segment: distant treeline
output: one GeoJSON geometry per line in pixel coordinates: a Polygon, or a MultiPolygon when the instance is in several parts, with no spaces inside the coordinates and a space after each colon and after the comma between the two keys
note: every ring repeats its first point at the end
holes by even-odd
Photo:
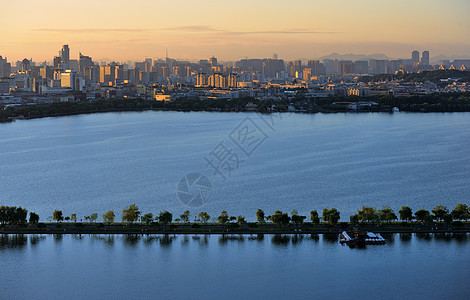
{"type": "Polygon", "coordinates": [[[456,78],[460,78],[462,82],[470,82],[470,72],[466,71],[454,70],[437,70],[433,71],[425,71],[418,73],[407,73],[389,74],[385,74],[369,76],[364,76],[359,78],[359,82],[378,82],[396,80],[402,80],[405,82],[415,83],[424,82],[428,81],[436,84],[442,86],[449,84],[449,82],[441,82],[441,79],[456,78]]]}
{"type": "Polygon", "coordinates": [[[353,96],[334,96],[319,98],[309,98],[305,96],[306,90],[301,89],[295,98],[287,100],[256,100],[252,98],[243,98],[230,100],[220,99],[208,99],[204,100],[194,99],[177,99],[171,102],[162,102],[139,99],[123,99],[101,100],[86,102],[63,102],[44,105],[7,107],[6,109],[0,109],[0,121],[21,116],[25,118],[32,118],[102,112],[121,111],[161,110],[184,111],[246,111],[246,105],[251,102],[256,103],[258,112],[267,113],[274,106],[274,111],[286,112],[290,104],[294,105],[296,109],[309,113],[324,112],[344,112],[349,110],[346,102],[376,102],[378,105],[366,106],[360,109],[361,111],[382,112],[391,112],[393,107],[398,107],[400,111],[415,112],[470,112],[470,93],[437,93],[426,95],[418,95],[407,97],[395,97],[391,95],[380,95],[367,97],[353,96]]]}
{"type": "MultiPolygon", "coordinates": [[[[399,219],[406,222],[415,220],[419,222],[429,224],[435,222],[443,222],[450,224],[455,220],[462,221],[466,221],[470,219],[470,210],[468,205],[464,204],[458,204],[451,212],[447,207],[440,205],[430,211],[423,209],[419,209],[413,213],[412,209],[407,206],[402,206],[397,215],[390,207],[385,207],[379,210],[373,207],[368,207],[364,206],[349,218],[350,224],[370,224],[391,223],[399,219]]],[[[134,204],[122,209],[122,222],[130,224],[137,222],[145,224],[159,223],[166,225],[172,223],[189,223],[193,216],[194,223],[207,223],[212,221],[212,223],[227,224],[233,222],[240,225],[247,223],[244,215],[232,216],[224,210],[219,216],[213,218],[206,212],[202,211],[192,216],[189,209],[174,219],[172,213],[164,210],[155,216],[151,213],[142,214],[138,207],[134,204]]],[[[297,209],[289,213],[276,210],[273,214],[269,215],[259,208],[256,212],[256,217],[257,223],[266,223],[270,222],[277,225],[299,224],[303,224],[307,217],[299,214],[297,209]]],[[[19,207],[0,206],[0,224],[26,224],[28,210],[19,207]]],[[[335,208],[324,208],[320,217],[318,210],[311,210],[309,218],[312,225],[319,224],[322,222],[331,225],[336,225],[340,219],[340,212],[335,208]]],[[[57,222],[70,221],[75,222],[83,220],[78,218],[76,213],[69,216],[64,216],[61,210],[55,210],[48,219],[49,221],[53,220],[57,222]]],[[[103,223],[111,224],[115,222],[116,215],[113,211],[109,211],[102,215],[103,223]]],[[[88,216],[84,216],[84,220],[94,224],[98,218],[98,213],[93,213],[88,216]]],[[[30,224],[35,224],[39,222],[39,216],[31,211],[29,221],[30,224]]]]}

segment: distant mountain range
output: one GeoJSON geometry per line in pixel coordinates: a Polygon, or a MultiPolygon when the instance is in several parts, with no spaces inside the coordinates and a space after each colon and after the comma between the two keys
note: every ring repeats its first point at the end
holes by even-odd
{"type": "Polygon", "coordinates": [[[321,60],[325,59],[329,59],[336,60],[334,59],[343,60],[350,60],[354,61],[359,60],[367,60],[371,59],[380,60],[386,60],[390,59],[389,57],[383,54],[372,54],[368,55],[362,54],[340,54],[336,52],[326,56],[320,57],[321,60]]]}
{"type": "MultiPolygon", "coordinates": [[[[388,60],[393,59],[384,54],[379,54],[381,53],[367,55],[365,54],[340,54],[336,52],[319,58],[321,60],[325,59],[340,60],[350,60],[354,61],[361,60],[373,60],[371,59],[380,60],[388,60]]],[[[448,60],[452,61],[455,59],[470,59],[470,55],[457,55],[447,56],[442,54],[430,58],[431,62],[438,62],[444,60],[448,60]]],[[[409,57],[411,59],[411,52],[409,57]]]]}

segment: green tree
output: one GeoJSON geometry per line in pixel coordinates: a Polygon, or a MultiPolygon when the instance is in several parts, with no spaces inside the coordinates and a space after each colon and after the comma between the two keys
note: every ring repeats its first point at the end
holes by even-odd
{"type": "Polygon", "coordinates": [[[377,212],[381,221],[389,222],[393,221],[397,219],[397,217],[393,210],[389,207],[385,207],[377,212]]]}
{"type": "Polygon", "coordinates": [[[359,218],[358,214],[357,214],[350,216],[350,223],[353,224],[358,224],[359,222],[359,218]]]}
{"type": "Polygon", "coordinates": [[[55,221],[59,222],[63,221],[63,216],[62,211],[58,210],[55,210],[53,213],[53,220],[57,220],[55,221]]]}
{"type": "Polygon", "coordinates": [[[15,215],[13,223],[25,224],[27,222],[27,218],[28,212],[27,210],[22,208],[23,207],[17,207],[19,208],[15,208],[15,215]]]}
{"type": "Polygon", "coordinates": [[[325,208],[323,209],[323,213],[322,215],[323,221],[327,222],[331,225],[336,225],[338,222],[340,218],[340,215],[339,210],[338,212],[336,208],[327,209],[329,208],[325,208]]]}
{"type": "Polygon", "coordinates": [[[63,219],[67,222],[70,220],[70,217],[68,216],[63,219]]]}
{"type": "Polygon", "coordinates": [[[144,214],[141,219],[142,221],[143,222],[148,225],[154,220],[153,214],[151,213],[146,213],[148,214],[144,214]]]}
{"type": "Polygon", "coordinates": [[[426,210],[422,209],[419,210],[415,212],[415,216],[417,220],[423,222],[427,220],[430,215],[430,212],[426,210]]]}
{"type": "Polygon", "coordinates": [[[188,222],[190,217],[190,213],[189,210],[187,210],[182,214],[181,213],[180,218],[183,222],[187,223],[188,222]]]}
{"type": "Polygon", "coordinates": [[[265,214],[263,210],[259,209],[258,209],[256,213],[257,221],[259,223],[264,223],[265,221],[265,214]]]}
{"type": "Polygon", "coordinates": [[[217,219],[220,224],[224,224],[228,222],[229,221],[229,217],[226,211],[224,211],[226,210],[222,211],[220,216],[218,217],[217,218],[217,219]]]}
{"type": "Polygon", "coordinates": [[[134,203],[127,208],[124,208],[123,211],[122,220],[129,223],[132,223],[137,221],[140,214],[140,212],[138,208],[134,203]]]}
{"type": "Polygon", "coordinates": [[[113,223],[115,218],[115,214],[114,211],[108,211],[108,212],[102,215],[103,220],[104,222],[109,224],[113,223]]]}
{"type": "Polygon", "coordinates": [[[237,217],[237,222],[240,226],[246,223],[245,219],[246,218],[240,215],[237,217]]]}
{"type": "Polygon", "coordinates": [[[271,215],[271,218],[270,218],[273,223],[279,225],[285,225],[289,223],[291,219],[288,215],[287,213],[283,213],[282,211],[275,211],[273,215],[271,215]]]}
{"type": "Polygon", "coordinates": [[[94,222],[97,220],[98,216],[98,214],[96,213],[92,213],[90,216],[91,221],[94,222]]]}
{"type": "Polygon", "coordinates": [[[160,212],[159,219],[159,221],[165,225],[166,225],[172,222],[172,218],[173,218],[171,213],[165,210],[166,211],[160,212]]]}
{"type": "Polygon", "coordinates": [[[451,212],[453,219],[460,220],[467,220],[469,219],[468,214],[469,216],[469,207],[465,204],[457,204],[457,206],[451,212]]]}
{"type": "Polygon", "coordinates": [[[407,221],[411,221],[413,218],[413,216],[411,208],[407,206],[402,206],[400,210],[399,211],[400,220],[407,221]]]}
{"type": "Polygon", "coordinates": [[[30,212],[30,214],[29,223],[33,224],[37,224],[39,221],[39,215],[33,212],[30,212]]]}
{"type": "Polygon", "coordinates": [[[443,220],[444,216],[448,214],[449,212],[447,208],[447,207],[440,205],[438,206],[436,206],[432,211],[435,220],[436,219],[438,221],[443,220]]]}
{"type": "Polygon", "coordinates": [[[293,210],[291,214],[291,221],[294,223],[298,224],[302,224],[306,218],[306,216],[301,216],[299,215],[297,210],[293,210]]]}
{"type": "Polygon", "coordinates": [[[200,212],[198,215],[198,216],[201,220],[203,223],[207,223],[207,222],[210,218],[209,214],[206,212],[200,212]]]}
{"type": "Polygon", "coordinates": [[[70,216],[71,220],[71,221],[76,222],[77,222],[77,218],[76,214],[71,214],[71,218],[70,216]]]}
{"type": "Polygon", "coordinates": [[[376,211],[376,208],[372,207],[367,207],[363,206],[361,210],[358,210],[358,216],[360,221],[363,222],[375,222],[379,220],[379,216],[376,211]]]}
{"type": "Polygon", "coordinates": [[[312,210],[310,213],[310,217],[312,224],[315,224],[316,225],[320,223],[320,220],[317,210],[312,210]]]}

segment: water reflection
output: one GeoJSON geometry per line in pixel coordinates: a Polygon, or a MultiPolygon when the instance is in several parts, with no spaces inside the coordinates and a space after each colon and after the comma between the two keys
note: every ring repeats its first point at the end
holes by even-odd
{"type": "Polygon", "coordinates": [[[264,234],[251,235],[251,233],[248,238],[249,241],[254,241],[263,242],[264,240],[264,234]]]}
{"type": "Polygon", "coordinates": [[[15,234],[11,235],[5,234],[1,234],[0,237],[0,250],[9,249],[19,249],[24,248],[27,244],[28,240],[26,236],[22,234],[15,234]]]}
{"type": "Polygon", "coordinates": [[[241,234],[239,235],[228,235],[224,234],[220,236],[219,237],[219,244],[224,245],[226,245],[229,241],[233,241],[241,243],[245,242],[245,236],[241,234]]]}
{"type": "Polygon", "coordinates": [[[453,237],[458,243],[463,243],[467,242],[469,238],[469,234],[467,233],[455,233],[454,232],[453,237]]]}
{"type": "Polygon", "coordinates": [[[274,234],[271,240],[272,244],[276,245],[277,246],[286,246],[289,244],[290,240],[290,235],[282,234],[274,234]]]}
{"type": "Polygon", "coordinates": [[[401,242],[404,243],[409,243],[411,241],[412,235],[411,233],[400,233],[399,236],[401,242]]]}
{"type": "Polygon", "coordinates": [[[381,235],[386,241],[389,245],[393,245],[395,241],[395,234],[391,233],[382,233],[381,235]]]}
{"type": "Polygon", "coordinates": [[[125,246],[135,247],[137,245],[141,238],[141,235],[137,234],[125,234],[123,240],[125,246]]]}
{"type": "MultiPolygon", "coordinates": [[[[31,235],[29,238],[29,242],[33,247],[35,246],[41,241],[46,239],[46,236],[31,235]]],[[[1,246],[1,241],[0,244],[1,246]]]]}
{"type": "Polygon", "coordinates": [[[304,235],[300,234],[296,234],[292,236],[291,241],[293,245],[300,245],[304,238],[304,235]]]}
{"type": "Polygon", "coordinates": [[[425,241],[431,241],[432,239],[432,235],[429,233],[416,233],[416,237],[420,240],[425,241]]]}
{"type": "Polygon", "coordinates": [[[339,242],[339,235],[337,234],[324,234],[323,237],[323,241],[324,241],[330,244],[334,244],[339,242]]]}
{"type": "Polygon", "coordinates": [[[209,241],[208,235],[204,235],[202,236],[198,235],[194,235],[193,237],[192,235],[192,240],[198,242],[199,246],[204,246],[204,247],[208,245],[209,241]]]}
{"type": "Polygon", "coordinates": [[[63,235],[61,234],[54,234],[53,237],[55,242],[57,243],[61,243],[63,239],[63,235]]]}
{"type": "Polygon", "coordinates": [[[317,234],[311,234],[310,237],[310,239],[316,242],[320,241],[319,240],[319,235],[317,234]]]}

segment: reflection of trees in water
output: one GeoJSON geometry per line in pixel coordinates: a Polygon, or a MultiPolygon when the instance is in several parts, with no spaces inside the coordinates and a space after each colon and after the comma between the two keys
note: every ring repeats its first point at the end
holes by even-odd
{"type": "Polygon", "coordinates": [[[467,242],[469,238],[469,234],[467,233],[455,233],[454,232],[453,237],[456,241],[460,243],[465,242],[467,242]]]}
{"type": "Polygon", "coordinates": [[[61,243],[63,239],[63,234],[55,234],[54,233],[53,238],[56,243],[61,243]]]}
{"type": "Polygon", "coordinates": [[[337,234],[323,234],[323,241],[324,241],[330,244],[338,243],[338,241],[339,235],[337,234]]]}
{"type": "Polygon", "coordinates": [[[430,233],[416,233],[416,237],[420,240],[427,241],[431,241],[432,237],[430,233]]]}
{"type": "Polygon", "coordinates": [[[386,240],[387,244],[392,245],[394,244],[395,240],[395,234],[393,233],[381,233],[381,236],[386,240]]]}
{"type": "Polygon", "coordinates": [[[291,240],[293,245],[300,245],[304,238],[304,235],[300,234],[296,234],[292,236],[291,240]]]}
{"type": "Polygon", "coordinates": [[[160,245],[160,246],[165,247],[170,247],[175,239],[176,239],[176,236],[167,234],[164,235],[159,237],[160,245]]]}
{"type": "Polygon", "coordinates": [[[434,239],[437,241],[447,241],[447,242],[452,240],[453,238],[453,234],[449,233],[435,233],[434,235],[434,239]]]}
{"type": "Polygon", "coordinates": [[[129,246],[136,246],[139,241],[140,241],[141,237],[140,235],[136,234],[125,234],[124,237],[123,242],[124,240],[124,245],[129,246]]]}
{"type": "Polygon", "coordinates": [[[224,234],[220,236],[219,237],[219,244],[224,245],[226,245],[228,241],[232,241],[241,243],[245,242],[245,238],[244,235],[241,234],[237,235],[224,234]]]}
{"type": "Polygon", "coordinates": [[[409,243],[412,237],[412,234],[410,233],[400,233],[399,235],[401,242],[405,243],[409,243]]]}
{"type": "Polygon", "coordinates": [[[277,246],[286,246],[288,245],[290,241],[290,237],[289,235],[281,234],[274,234],[271,240],[272,244],[276,245],[277,246]]]}
{"type": "Polygon", "coordinates": [[[319,240],[319,235],[317,234],[311,234],[310,237],[311,240],[318,242],[319,240]]]}
{"type": "Polygon", "coordinates": [[[153,244],[155,242],[159,242],[159,245],[163,247],[166,247],[171,246],[171,245],[176,238],[176,236],[174,235],[166,234],[164,235],[147,235],[143,236],[143,241],[144,245],[149,246],[153,244]]]}
{"type": "Polygon", "coordinates": [[[183,246],[187,246],[188,245],[190,240],[189,237],[190,236],[185,235],[184,236],[181,241],[181,245],[183,246]]]}
{"type": "Polygon", "coordinates": [[[0,234],[0,250],[4,249],[8,249],[15,248],[20,249],[26,246],[28,240],[26,236],[22,234],[15,234],[11,235],[5,234],[0,234]]]}
{"type": "Polygon", "coordinates": [[[72,235],[72,239],[77,240],[81,240],[85,237],[81,234],[72,234],[71,237],[72,235]]]}
{"type": "MultiPolygon", "coordinates": [[[[115,236],[113,235],[104,235],[94,234],[89,236],[92,242],[96,241],[105,243],[105,244],[109,246],[113,246],[115,241],[115,236]]],[[[81,239],[81,238],[82,237],[78,238],[81,239]]]]}
{"type": "Polygon", "coordinates": [[[192,236],[192,239],[193,241],[198,243],[200,247],[201,246],[207,246],[209,242],[209,235],[205,234],[207,235],[196,235],[192,236]]]}
{"type": "Polygon", "coordinates": [[[264,234],[255,234],[257,235],[250,234],[248,238],[248,240],[252,241],[256,241],[260,242],[264,241],[264,234]]]}
{"type": "Polygon", "coordinates": [[[31,235],[29,238],[29,243],[30,241],[31,246],[35,246],[41,241],[46,239],[46,236],[31,235]]]}

